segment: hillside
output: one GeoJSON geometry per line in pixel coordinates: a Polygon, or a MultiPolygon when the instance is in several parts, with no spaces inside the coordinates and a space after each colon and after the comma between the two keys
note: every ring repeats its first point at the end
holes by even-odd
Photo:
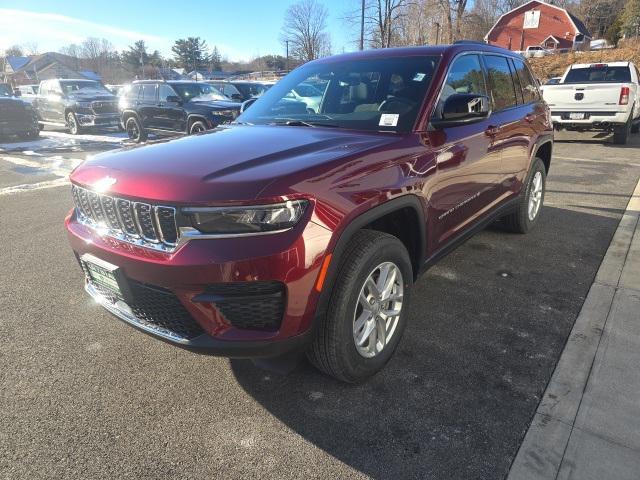
{"type": "Polygon", "coordinates": [[[640,66],[640,42],[635,44],[615,49],[584,52],[573,52],[566,54],[560,54],[539,58],[530,58],[528,60],[536,75],[540,80],[544,81],[551,77],[562,75],[568,66],[574,63],[591,63],[621,61],[631,61],[640,66]]]}

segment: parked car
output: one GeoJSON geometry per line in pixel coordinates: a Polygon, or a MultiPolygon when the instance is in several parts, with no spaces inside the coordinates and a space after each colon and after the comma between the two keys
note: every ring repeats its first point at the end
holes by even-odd
{"type": "Polygon", "coordinates": [[[323,92],[314,86],[308,83],[304,83],[297,86],[287,94],[287,98],[290,98],[305,103],[310,112],[314,113],[319,112],[321,99],[322,99],[323,92]]]}
{"type": "Polygon", "coordinates": [[[542,57],[555,54],[556,52],[552,50],[545,48],[541,46],[528,46],[524,52],[521,53],[527,58],[538,57],[542,57]]]}
{"type": "Polygon", "coordinates": [[[70,133],[76,135],[91,127],[111,127],[119,125],[118,103],[117,98],[98,81],[83,79],[53,79],[40,82],[38,94],[33,103],[40,124],[66,127],[70,133]]]}
{"type": "Polygon", "coordinates": [[[130,139],[136,142],[145,141],[150,131],[161,135],[190,134],[199,133],[233,121],[240,113],[240,104],[230,101],[208,83],[192,81],[169,81],[146,80],[135,82],[122,96],[120,102],[121,118],[130,139]]]}
{"type": "Polygon", "coordinates": [[[0,136],[4,137],[9,136],[16,136],[21,139],[32,139],[38,137],[39,133],[37,118],[33,109],[29,103],[14,97],[14,93],[8,84],[0,83],[0,136]]]}
{"type": "Polygon", "coordinates": [[[112,93],[116,96],[119,96],[122,90],[124,89],[125,85],[121,84],[108,84],[104,86],[112,93]]]}
{"type": "Polygon", "coordinates": [[[391,357],[408,322],[412,287],[418,275],[483,226],[498,219],[510,231],[526,233],[537,225],[544,199],[546,174],[550,169],[553,135],[548,112],[525,60],[511,51],[478,43],[372,50],[319,59],[299,67],[262,95],[236,122],[205,135],[187,137],[145,147],[106,153],[86,160],[70,175],[75,206],[65,221],[69,240],[87,278],[86,291],[113,314],[142,330],[174,344],[219,355],[246,357],[273,357],[304,350],[319,369],[345,382],[361,381],[381,369],[391,357]],[[327,79],[319,113],[293,107],[285,96],[312,78],[327,79]]]}
{"type": "Polygon", "coordinates": [[[15,88],[14,92],[23,100],[30,103],[34,100],[37,95],[38,91],[38,85],[20,85],[15,88]]]}
{"type": "Polygon", "coordinates": [[[209,81],[208,83],[212,85],[230,99],[239,102],[243,102],[260,96],[272,86],[272,84],[264,82],[248,81],[209,81]]]}
{"type": "Polygon", "coordinates": [[[631,62],[610,62],[612,63],[576,64],[569,66],[558,85],[546,85],[543,92],[545,100],[551,109],[551,117],[555,128],[577,131],[608,131],[614,134],[614,144],[626,144],[630,132],[638,133],[640,125],[639,69],[631,62]]]}

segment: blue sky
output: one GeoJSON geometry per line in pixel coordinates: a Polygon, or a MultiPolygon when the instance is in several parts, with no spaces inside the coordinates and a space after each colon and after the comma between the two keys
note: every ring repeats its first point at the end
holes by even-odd
{"type": "MultiPolygon", "coordinates": [[[[232,60],[247,60],[257,56],[271,53],[284,55],[284,49],[280,43],[279,38],[285,11],[295,0],[242,0],[238,1],[202,0],[196,1],[104,0],[67,0],[63,1],[25,0],[15,1],[0,0],[0,51],[14,44],[36,42],[39,52],[56,51],[62,46],[82,41],[87,36],[103,37],[108,39],[120,50],[142,37],[152,49],[158,49],[165,55],[170,55],[170,49],[175,39],[190,36],[199,36],[205,39],[209,46],[217,45],[222,54],[232,60]]],[[[328,30],[331,36],[334,54],[354,49],[353,40],[357,34],[357,25],[354,33],[342,19],[346,11],[360,3],[356,0],[322,0],[329,10],[328,30]]]]}

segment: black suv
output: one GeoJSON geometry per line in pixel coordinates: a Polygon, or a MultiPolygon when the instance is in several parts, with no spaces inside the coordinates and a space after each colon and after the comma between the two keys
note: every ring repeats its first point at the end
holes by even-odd
{"type": "Polygon", "coordinates": [[[10,136],[15,135],[22,139],[31,139],[39,136],[39,130],[35,113],[30,104],[14,97],[14,93],[8,84],[0,83],[0,136],[10,136]]]}
{"type": "Polygon", "coordinates": [[[63,126],[67,128],[71,134],[79,134],[84,129],[91,127],[119,127],[118,103],[117,98],[98,81],[83,79],[52,79],[40,82],[38,94],[32,103],[37,114],[39,123],[43,125],[63,126]]]}
{"type": "Polygon", "coordinates": [[[232,122],[240,112],[240,104],[230,101],[215,88],[205,82],[145,80],[135,82],[125,90],[120,98],[121,119],[130,139],[139,142],[146,141],[148,130],[158,134],[197,133],[214,128],[219,125],[232,122]]]}

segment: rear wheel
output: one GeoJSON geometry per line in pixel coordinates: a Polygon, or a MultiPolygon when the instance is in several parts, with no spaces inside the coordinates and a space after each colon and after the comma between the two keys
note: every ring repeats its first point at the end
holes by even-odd
{"type": "Polygon", "coordinates": [[[361,230],[355,234],[344,253],[332,292],[327,312],[320,324],[307,355],[311,362],[322,371],[342,381],[353,383],[364,380],[382,369],[394,353],[406,325],[413,275],[409,254],[400,240],[388,234],[371,230],[361,230]]]}
{"type": "Polygon", "coordinates": [[[127,134],[130,140],[139,143],[145,141],[147,137],[146,134],[139,121],[135,116],[130,116],[126,121],[125,126],[127,134]]]}
{"type": "Polygon", "coordinates": [[[631,131],[631,118],[622,126],[615,127],[613,141],[615,144],[619,144],[623,145],[627,143],[628,137],[631,131]]]}
{"type": "Polygon", "coordinates": [[[631,133],[639,133],[640,131],[640,117],[636,122],[635,124],[632,124],[631,131],[631,133]]]}
{"type": "Polygon", "coordinates": [[[517,233],[526,233],[532,229],[538,220],[542,206],[543,206],[546,187],[546,170],[542,160],[536,157],[526,180],[515,211],[508,215],[502,218],[503,225],[510,231],[517,233]]]}

